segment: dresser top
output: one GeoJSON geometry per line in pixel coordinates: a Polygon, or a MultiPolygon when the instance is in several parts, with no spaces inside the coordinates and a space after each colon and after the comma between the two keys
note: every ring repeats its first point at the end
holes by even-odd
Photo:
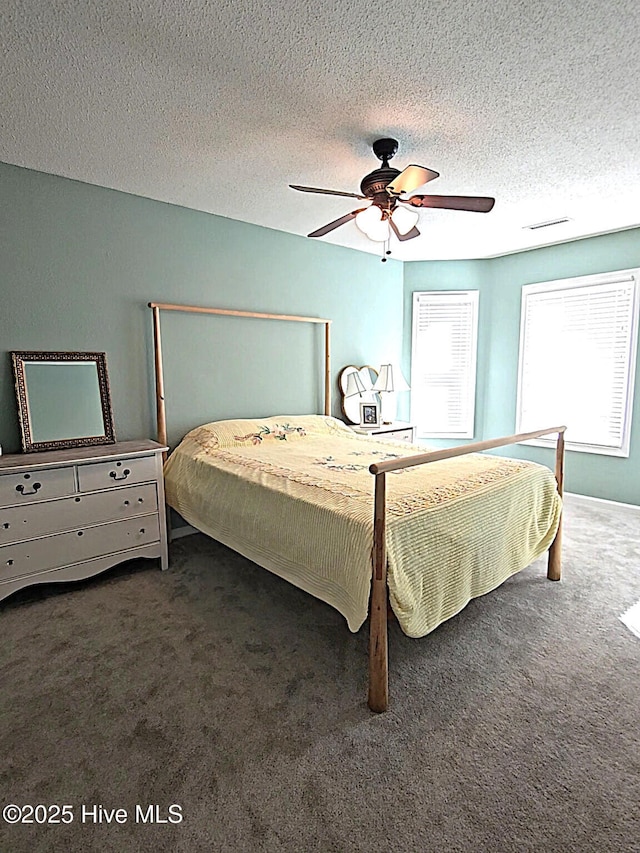
{"type": "Polygon", "coordinates": [[[107,461],[112,458],[145,455],[167,450],[165,446],[153,440],[143,439],[109,444],[49,451],[12,454],[0,456],[0,474],[17,470],[47,468],[83,462],[107,461]]]}

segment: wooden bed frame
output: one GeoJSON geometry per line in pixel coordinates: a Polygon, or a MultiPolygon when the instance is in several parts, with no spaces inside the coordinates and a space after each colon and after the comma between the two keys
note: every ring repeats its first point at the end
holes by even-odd
{"type": "MultiPolygon", "coordinates": [[[[386,711],[389,703],[388,674],[388,634],[389,598],[386,551],[386,474],[401,469],[518,443],[556,433],[555,474],[558,493],[562,499],[564,478],[564,434],[567,426],[555,426],[535,431],[507,436],[372,464],[369,469],[375,478],[373,511],[374,517],[372,580],[369,614],[370,629],[369,646],[369,672],[368,705],[371,710],[378,713],[386,711]]],[[[319,318],[151,302],[147,304],[153,313],[153,324],[157,420],[157,441],[167,446],[167,428],[161,339],[160,310],[319,324],[324,324],[324,415],[331,415],[330,336],[330,320],[319,318]]],[[[562,514],[557,532],[548,552],[547,578],[557,582],[561,577],[562,514]]]]}

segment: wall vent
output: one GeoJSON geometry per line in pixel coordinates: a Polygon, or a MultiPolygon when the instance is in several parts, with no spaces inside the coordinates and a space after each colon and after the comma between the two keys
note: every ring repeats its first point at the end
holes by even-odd
{"type": "Polygon", "coordinates": [[[522,227],[526,230],[536,230],[561,224],[571,221],[569,217],[565,217],[547,221],[538,223],[522,227]]]}

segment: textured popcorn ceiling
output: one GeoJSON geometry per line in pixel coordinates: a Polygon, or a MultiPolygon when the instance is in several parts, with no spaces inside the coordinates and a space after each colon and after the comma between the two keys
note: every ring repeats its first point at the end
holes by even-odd
{"type": "MultiPolygon", "coordinates": [[[[360,178],[380,164],[369,147],[375,138],[391,135],[401,142],[394,167],[418,163],[441,173],[425,192],[496,196],[495,210],[488,214],[423,210],[420,215],[421,238],[392,246],[396,259],[481,258],[640,224],[640,17],[635,0],[434,0],[348,0],[283,0],[282,4],[245,0],[108,0],[5,0],[0,7],[0,160],[297,234],[304,234],[356,208],[356,200],[298,193],[288,188],[290,182],[359,193],[360,178]],[[570,223],[530,232],[522,226],[569,216],[570,223]]],[[[321,240],[366,251],[380,252],[351,222],[321,240]]]]}

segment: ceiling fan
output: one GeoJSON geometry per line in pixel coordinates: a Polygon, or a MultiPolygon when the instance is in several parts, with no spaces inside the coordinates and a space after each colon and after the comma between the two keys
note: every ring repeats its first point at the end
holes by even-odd
{"type": "Polygon", "coordinates": [[[373,152],[382,162],[382,166],[363,177],[360,186],[361,194],[295,185],[288,185],[293,189],[304,192],[332,195],[371,201],[369,206],[356,209],[310,233],[308,237],[322,237],[342,225],[354,219],[358,227],[373,241],[387,243],[392,232],[401,242],[418,237],[420,232],[416,226],[419,217],[417,211],[411,208],[434,208],[480,212],[488,212],[494,207],[495,199],[488,197],[420,195],[406,196],[427,182],[439,177],[439,173],[422,166],[410,165],[401,171],[390,166],[389,162],[398,151],[398,141],[390,138],[381,138],[373,143],[373,152]]]}

